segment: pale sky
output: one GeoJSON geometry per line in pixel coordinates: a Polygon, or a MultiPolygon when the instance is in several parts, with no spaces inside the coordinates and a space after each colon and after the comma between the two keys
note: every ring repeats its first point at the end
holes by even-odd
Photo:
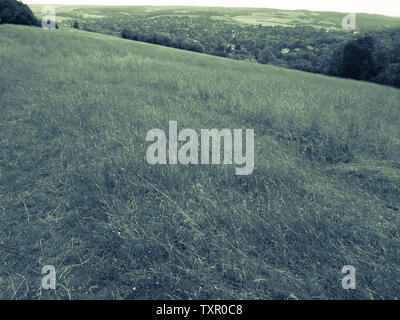
{"type": "Polygon", "coordinates": [[[349,13],[361,12],[382,14],[392,16],[400,16],[400,0],[311,0],[25,0],[21,0],[25,3],[31,4],[36,3],[71,4],[75,5],[79,4],[86,5],[178,5],[201,6],[239,7],[249,7],[272,8],[293,10],[298,9],[306,9],[316,11],[335,11],[349,13]]]}

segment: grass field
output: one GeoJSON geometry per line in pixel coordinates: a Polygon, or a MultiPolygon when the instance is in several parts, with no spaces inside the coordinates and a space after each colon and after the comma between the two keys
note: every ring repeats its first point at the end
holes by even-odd
{"type": "Polygon", "coordinates": [[[0,299],[359,299],[400,299],[400,90],[361,82],[332,78],[150,45],[77,30],[44,30],[40,28],[0,25],[0,299]],[[153,128],[168,129],[168,120],[177,120],[179,128],[255,129],[255,170],[251,176],[235,176],[232,166],[189,166],[177,165],[151,166],[145,161],[147,132],[153,128]],[[41,290],[43,265],[54,265],[57,270],[57,290],[41,290]],[[348,291],[341,288],[342,268],[345,264],[356,267],[357,289],[348,291]]]}

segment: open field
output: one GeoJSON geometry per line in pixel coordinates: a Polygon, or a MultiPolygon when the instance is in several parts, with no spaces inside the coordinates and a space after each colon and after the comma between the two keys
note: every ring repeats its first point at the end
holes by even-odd
{"type": "Polygon", "coordinates": [[[177,50],[73,29],[47,30],[31,27],[0,25],[0,299],[345,299],[400,299],[400,90],[367,83],[334,78],[177,50]],[[255,170],[251,176],[236,177],[232,166],[188,166],[178,165],[150,166],[146,161],[146,133],[153,128],[167,130],[169,120],[177,120],[179,128],[255,129],[255,170]],[[57,270],[57,291],[40,289],[43,265],[54,265],[57,270]],[[357,290],[345,291],[341,286],[343,265],[354,265],[357,271],[357,290]]]}

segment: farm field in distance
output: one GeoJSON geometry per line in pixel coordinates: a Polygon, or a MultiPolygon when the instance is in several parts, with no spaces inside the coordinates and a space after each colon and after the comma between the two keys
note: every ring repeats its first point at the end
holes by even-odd
{"type": "MultiPolygon", "coordinates": [[[[0,25],[0,295],[0,299],[400,299],[400,90],[365,82],[341,79],[170,48],[69,28],[53,30],[12,25],[0,25]],[[235,176],[233,166],[169,165],[150,166],[146,161],[146,133],[153,128],[167,130],[169,120],[178,120],[178,129],[251,128],[255,129],[255,170],[251,176],[235,176]],[[57,270],[57,290],[41,290],[42,265],[54,265],[57,270]],[[341,269],[347,264],[357,268],[357,290],[343,290],[341,269]]],[[[103,8],[79,8],[79,14],[104,15],[103,8]]],[[[249,16],[252,11],[246,9],[234,16],[249,16]]]]}

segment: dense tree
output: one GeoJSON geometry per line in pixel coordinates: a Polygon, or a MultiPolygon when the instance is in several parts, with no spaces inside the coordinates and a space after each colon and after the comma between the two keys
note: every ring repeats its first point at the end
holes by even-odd
{"type": "Polygon", "coordinates": [[[343,51],[341,76],[348,78],[351,78],[359,80],[368,80],[373,77],[377,75],[377,67],[375,58],[374,54],[375,46],[375,39],[371,36],[366,36],[361,38],[351,41],[344,47],[343,51]]]}
{"type": "Polygon", "coordinates": [[[28,6],[16,0],[0,0],[0,23],[5,23],[27,25],[32,25],[39,26],[40,24],[28,6]]]}
{"type": "Polygon", "coordinates": [[[276,58],[271,49],[267,48],[264,48],[258,55],[257,61],[260,63],[264,64],[273,63],[276,61],[276,58]]]}
{"type": "Polygon", "coordinates": [[[400,88],[400,63],[396,66],[394,67],[392,83],[390,84],[398,88],[400,88]]]}

